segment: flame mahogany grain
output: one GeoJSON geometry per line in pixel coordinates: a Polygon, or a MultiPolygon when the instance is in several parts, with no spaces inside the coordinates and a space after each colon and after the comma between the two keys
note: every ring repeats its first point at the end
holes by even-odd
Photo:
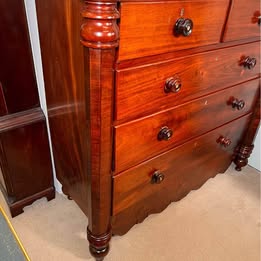
{"type": "Polygon", "coordinates": [[[5,184],[0,184],[0,187],[7,201],[12,217],[22,213],[24,207],[32,203],[36,200],[42,197],[47,197],[48,201],[55,197],[55,191],[53,183],[52,169],[49,148],[45,118],[42,112],[39,108],[29,110],[0,117],[0,165],[2,170],[3,178],[5,184]]]}
{"type": "MultiPolygon", "coordinates": [[[[0,41],[1,45],[0,52],[0,89],[1,87],[4,95],[4,100],[0,98],[0,108],[5,104],[8,112],[10,113],[14,113],[40,106],[39,105],[39,100],[37,87],[33,63],[30,43],[27,23],[24,4],[24,0],[17,0],[15,1],[0,1],[0,8],[1,12],[0,21],[0,41]]],[[[0,116],[5,115],[6,109],[2,113],[0,109],[0,116]]]]}
{"type": "Polygon", "coordinates": [[[42,111],[39,107],[39,100],[32,56],[27,23],[25,8],[23,0],[18,0],[14,1],[0,1],[0,8],[1,12],[0,21],[0,107],[0,188],[4,195],[13,217],[23,212],[23,208],[41,197],[46,197],[49,201],[55,197],[55,192],[53,182],[52,170],[48,138],[46,127],[45,117],[42,111]]]}
{"type": "Polygon", "coordinates": [[[96,259],[101,260],[109,252],[109,243],[111,236],[111,225],[110,221],[111,213],[111,191],[112,139],[112,121],[113,99],[114,74],[113,69],[115,57],[115,49],[118,45],[119,39],[119,30],[116,22],[120,15],[115,1],[103,3],[85,1],[85,5],[82,14],[84,21],[81,28],[82,43],[85,47],[85,63],[86,69],[85,73],[88,79],[85,83],[86,93],[88,98],[87,103],[89,126],[89,157],[88,180],[90,185],[88,193],[89,193],[88,224],[87,234],[90,245],[89,248],[91,253],[96,259]]]}
{"type": "Polygon", "coordinates": [[[183,143],[187,140],[202,134],[223,124],[250,112],[253,108],[258,95],[259,83],[259,78],[252,81],[232,87],[222,91],[209,95],[162,112],[132,121],[115,127],[115,173],[122,171],[142,161],[183,143]],[[165,125],[173,131],[173,136],[167,141],[160,141],[157,139],[159,131],[165,125]],[[245,107],[241,110],[233,109],[230,103],[233,97],[244,97],[245,103],[245,107]]]}
{"type": "Polygon", "coordinates": [[[45,85],[46,98],[53,149],[54,158],[57,177],[64,187],[63,190],[78,203],[82,210],[87,216],[88,207],[87,203],[88,195],[86,188],[88,186],[87,177],[88,165],[87,160],[88,145],[86,140],[87,132],[86,94],[84,88],[84,53],[80,38],[79,28],[81,27],[82,19],[80,14],[82,6],[79,0],[68,1],[38,0],[36,3],[39,29],[42,59],[45,85]],[[55,18],[54,22],[50,17],[55,18]]]}
{"type": "Polygon", "coordinates": [[[248,39],[252,37],[260,37],[260,27],[258,24],[258,18],[261,14],[260,0],[243,1],[241,0],[233,0],[231,6],[229,16],[222,41],[226,42],[229,41],[233,41],[241,39],[248,39]]]}
{"type": "Polygon", "coordinates": [[[260,57],[259,53],[260,47],[260,42],[230,48],[229,53],[227,49],[207,52],[170,61],[152,64],[146,66],[130,68],[123,70],[118,70],[116,74],[116,93],[115,120],[124,121],[134,119],[143,115],[147,115],[180,104],[207,94],[259,76],[260,72],[260,57]],[[165,94],[164,89],[165,83],[167,79],[176,75],[180,78],[182,86],[179,92],[165,94]],[[255,57],[257,60],[256,66],[250,70],[241,65],[242,58],[247,56],[255,57]]]}
{"type": "Polygon", "coordinates": [[[48,109],[50,116],[50,124],[54,147],[54,155],[56,162],[58,177],[71,198],[77,202],[88,218],[88,227],[87,231],[91,254],[97,259],[101,260],[108,253],[111,234],[111,226],[110,222],[111,210],[111,183],[112,139],[112,110],[114,77],[113,68],[115,57],[115,49],[118,45],[119,33],[116,21],[119,17],[115,1],[108,2],[82,1],[44,1],[38,0],[37,6],[40,30],[45,78],[48,109]],[[64,37],[50,41],[49,36],[50,28],[55,35],[57,31],[62,32],[64,37]],[[53,25],[52,19],[46,18],[46,12],[57,20],[53,25]]]}
{"type": "Polygon", "coordinates": [[[209,1],[175,1],[165,2],[161,1],[145,3],[141,2],[125,2],[121,3],[120,7],[122,19],[120,21],[120,32],[121,38],[120,42],[118,59],[121,60],[131,59],[143,56],[153,55],[167,52],[212,44],[219,42],[225,19],[228,8],[229,0],[211,0],[209,1]],[[173,30],[176,22],[182,16],[191,19],[194,24],[193,31],[191,35],[187,37],[182,36],[178,37],[174,36],[173,30]],[[184,15],[181,14],[184,8],[184,15]]]}
{"type": "Polygon", "coordinates": [[[165,53],[163,53],[159,55],[155,55],[135,58],[133,59],[120,61],[116,60],[115,66],[116,70],[120,70],[129,68],[138,67],[149,65],[155,63],[160,63],[174,60],[178,58],[186,57],[187,56],[201,53],[226,48],[230,48],[234,46],[238,46],[240,45],[252,43],[260,41],[260,37],[254,37],[250,39],[242,39],[237,41],[225,42],[221,42],[214,44],[187,49],[165,53]]]}
{"type": "Polygon", "coordinates": [[[118,175],[113,178],[114,195],[113,202],[113,215],[112,228],[114,234],[124,234],[135,224],[142,221],[145,217],[152,213],[156,213],[162,211],[171,201],[177,201],[182,198],[192,190],[196,189],[203,185],[210,177],[214,177],[218,173],[223,173],[231,163],[235,147],[239,144],[247,125],[251,117],[251,113],[239,119],[212,131],[156,157],[118,175]],[[159,184],[151,184],[151,176],[156,169],[165,175],[165,179],[159,184]],[[224,149],[217,141],[221,134],[232,139],[232,145],[224,149]],[[212,164],[207,164],[210,160],[212,164]]]}
{"type": "MultiPolygon", "coordinates": [[[[109,244],[112,233],[123,234],[134,224],[141,221],[149,214],[161,211],[171,202],[182,198],[192,189],[198,188],[209,178],[225,170],[234,158],[234,148],[238,149],[244,133],[256,132],[256,114],[249,120],[254,109],[258,86],[259,63],[251,70],[247,70],[240,66],[242,56],[254,56],[259,59],[259,38],[254,35],[246,39],[221,43],[231,5],[231,0],[177,1],[136,1],[54,0],[36,0],[46,89],[47,103],[58,178],[63,185],[63,189],[80,207],[88,218],[87,235],[91,254],[98,260],[102,260],[109,251],[109,244]],[[192,20],[194,25],[192,34],[187,37],[173,37],[173,28],[176,21],[181,15],[192,20]],[[180,74],[181,88],[177,93],[164,93],[165,81],[176,73],[180,74]],[[159,131],[166,126],[174,129],[173,136],[167,141],[157,139],[159,131]],[[232,103],[235,99],[244,100],[246,104],[242,110],[233,109],[232,103]],[[218,143],[221,136],[232,142],[227,148],[218,143]],[[163,172],[156,172],[156,168],[162,168],[163,172]],[[185,14],[180,14],[183,6],[185,14]]],[[[168,130],[165,139],[171,136],[168,130]]]]}

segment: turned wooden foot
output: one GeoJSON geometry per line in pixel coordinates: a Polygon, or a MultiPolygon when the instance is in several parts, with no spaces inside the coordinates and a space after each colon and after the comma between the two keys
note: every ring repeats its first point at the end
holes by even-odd
{"type": "Polygon", "coordinates": [[[69,200],[72,200],[72,198],[69,194],[67,188],[64,186],[62,186],[62,192],[66,195],[69,200]]]}
{"type": "Polygon", "coordinates": [[[87,236],[89,243],[89,249],[91,254],[95,259],[97,261],[102,261],[109,251],[109,242],[111,238],[111,229],[107,232],[101,235],[93,235],[91,231],[87,228],[87,236]]]}
{"type": "Polygon", "coordinates": [[[239,150],[235,159],[234,162],[236,165],[235,169],[238,171],[241,171],[242,169],[242,167],[246,166],[248,163],[248,159],[250,156],[254,147],[254,145],[249,146],[245,145],[242,145],[239,150]]]}

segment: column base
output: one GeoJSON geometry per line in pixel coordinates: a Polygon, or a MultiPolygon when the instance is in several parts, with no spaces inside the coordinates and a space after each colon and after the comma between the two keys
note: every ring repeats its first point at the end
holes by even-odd
{"type": "Polygon", "coordinates": [[[97,261],[102,261],[109,251],[109,243],[112,235],[111,230],[111,229],[105,233],[101,235],[93,235],[91,231],[87,227],[87,236],[89,243],[89,249],[91,254],[96,260],[97,261]]]}

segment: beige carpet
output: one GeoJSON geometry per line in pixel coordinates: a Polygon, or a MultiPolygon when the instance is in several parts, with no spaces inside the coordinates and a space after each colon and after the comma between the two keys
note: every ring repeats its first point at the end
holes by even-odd
{"type": "MultiPolygon", "coordinates": [[[[113,237],[111,244],[111,250],[105,261],[233,261],[260,261],[260,173],[251,167],[247,167],[241,173],[234,171],[232,166],[225,175],[219,175],[207,182],[201,189],[192,192],[185,198],[177,203],[173,203],[161,213],[149,216],[144,222],[133,227],[126,235],[113,237]]],[[[56,199],[48,203],[45,199],[40,200],[25,209],[25,213],[13,219],[12,222],[32,261],[68,261],[93,260],[89,254],[86,238],[86,229],[87,221],[85,217],[73,201],[70,201],[58,194],[56,199]]],[[[3,204],[3,199],[0,195],[0,203],[3,204]]]]}

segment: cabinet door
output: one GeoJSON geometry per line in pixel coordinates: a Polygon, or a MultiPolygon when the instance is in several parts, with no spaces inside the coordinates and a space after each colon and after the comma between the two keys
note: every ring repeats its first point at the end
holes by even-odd
{"type": "Polygon", "coordinates": [[[24,0],[8,1],[0,0],[0,8],[1,12],[0,19],[0,87],[0,105],[0,116],[25,110],[38,106],[39,102],[38,94],[33,64],[26,17],[24,4],[24,0]]]}

